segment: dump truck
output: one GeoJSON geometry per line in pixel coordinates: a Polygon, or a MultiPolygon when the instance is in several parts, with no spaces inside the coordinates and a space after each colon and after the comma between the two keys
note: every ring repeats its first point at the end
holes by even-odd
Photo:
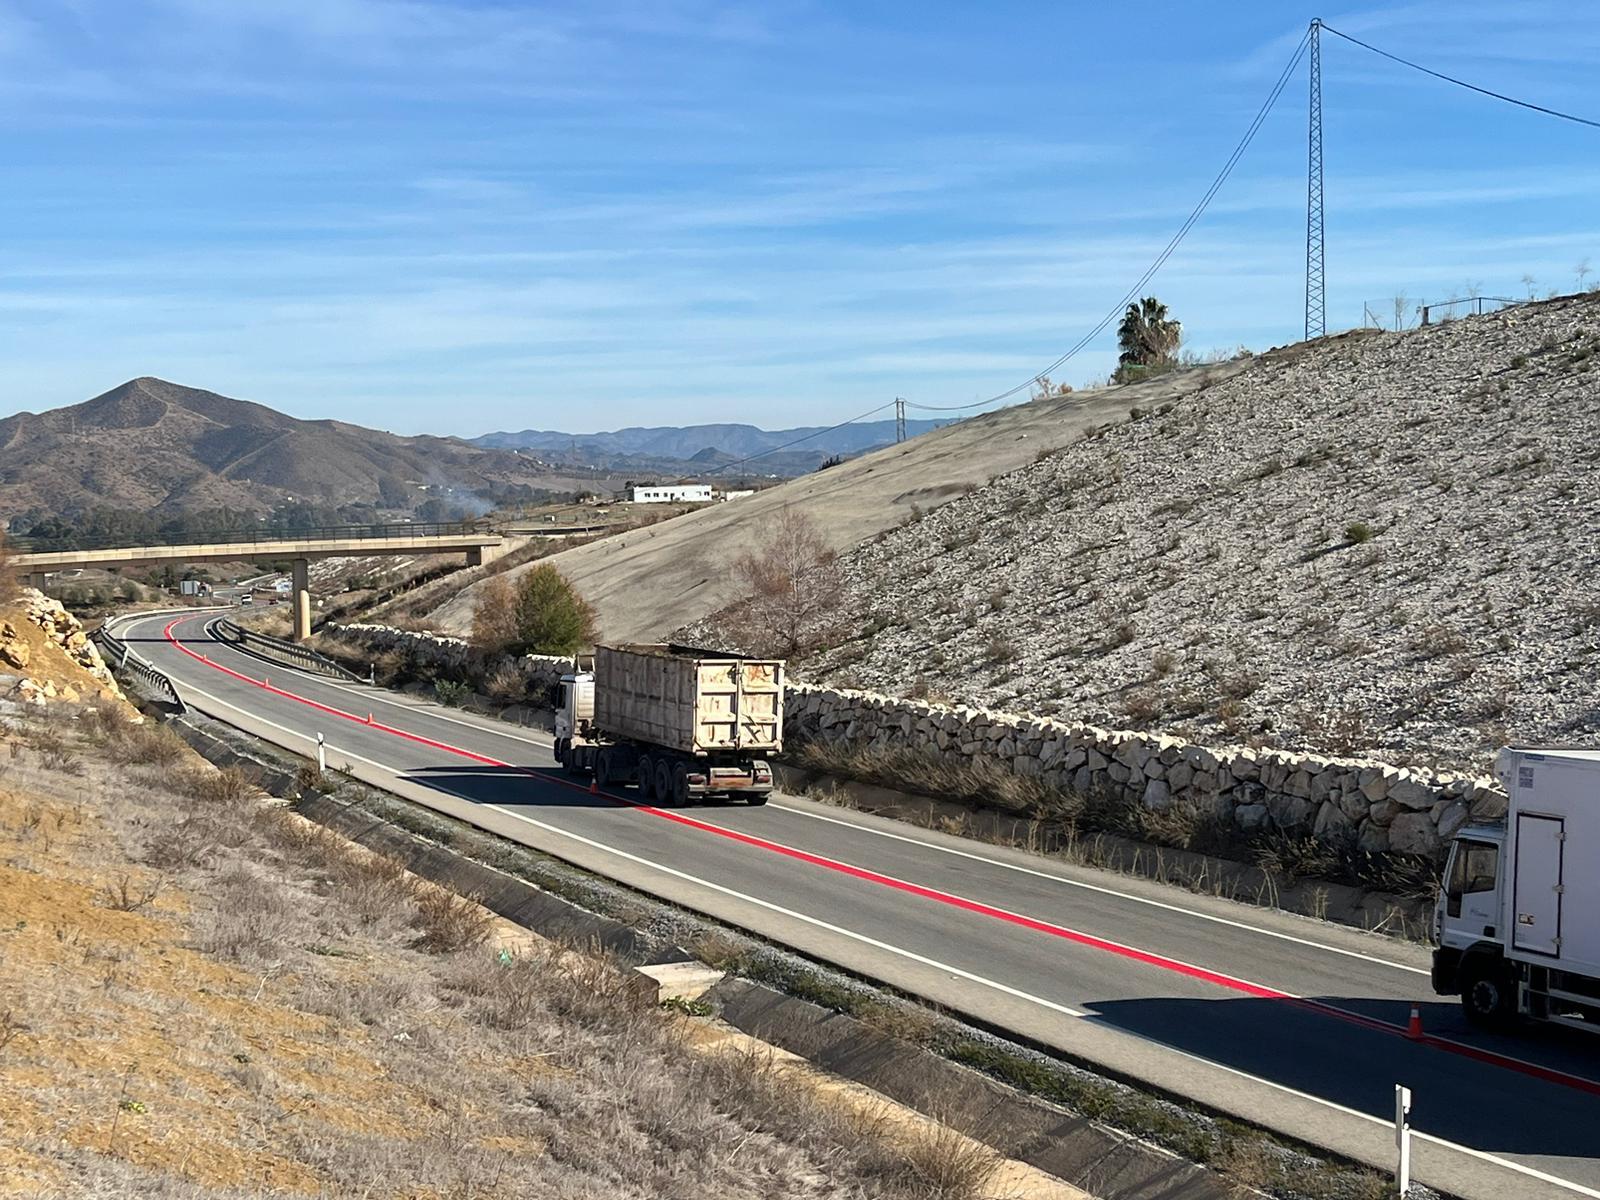
{"type": "Polygon", "coordinates": [[[1440,995],[1459,995],[1467,1020],[1485,1028],[1506,1027],[1518,1016],[1600,1032],[1600,849],[1600,750],[1511,748],[1498,755],[1495,772],[1508,791],[1508,808],[1502,821],[1470,823],[1455,834],[1434,916],[1433,989],[1440,995]]]}
{"type": "Polygon", "coordinates": [[[563,677],[555,727],[555,758],[570,775],[592,778],[599,787],[634,784],[643,802],[679,806],[697,800],[743,799],[754,805],[765,804],[774,784],[770,759],[781,751],[783,718],[783,661],[720,654],[664,644],[597,646],[591,670],[576,669],[563,677]]]}

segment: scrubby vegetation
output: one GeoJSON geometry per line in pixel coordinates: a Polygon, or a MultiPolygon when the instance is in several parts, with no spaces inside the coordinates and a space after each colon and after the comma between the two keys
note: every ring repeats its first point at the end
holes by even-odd
{"type": "Polygon", "coordinates": [[[977,1196],[995,1167],[973,1143],[903,1129],[854,1107],[831,1104],[770,1056],[697,1047],[682,1015],[641,1005],[618,965],[581,949],[506,941],[484,911],[280,808],[264,804],[246,773],[203,765],[165,729],[109,707],[81,714],[57,708],[10,734],[0,780],[0,909],[7,938],[0,969],[0,1069],[8,1078],[1,1174],[28,1196],[135,1195],[190,1200],[269,1194],[474,1197],[712,1195],[734,1197],[977,1196]]]}

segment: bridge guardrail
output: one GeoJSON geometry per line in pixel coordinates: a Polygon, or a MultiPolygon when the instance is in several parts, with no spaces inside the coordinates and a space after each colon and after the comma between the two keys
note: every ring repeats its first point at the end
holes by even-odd
{"type": "Polygon", "coordinates": [[[206,532],[190,531],[107,538],[87,538],[67,534],[60,537],[32,538],[25,536],[7,538],[7,546],[13,554],[72,552],[168,546],[222,545],[319,540],[357,541],[368,540],[378,541],[421,537],[498,536],[486,520],[458,522],[415,522],[362,526],[324,526],[289,529],[256,528],[206,532]]]}
{"type": "MultiPolygon", "coordinates": [[[[132,675],[146,685],[150,690],[167,699],[181,715],[187,711],[187,707],[172,680],[117,636],[112,627],[119,621],[128,618],[115,618],[104,623],[90,635],[91,639],[114,658],[118,669],[132,675]]],[[[151,614],[142,613],[137,615],[146,616],[151,614]]]]}
{"type": "Polygon", "coordinates": [[[210,623],[210,630],[218,639],[236,646],[256,655],[290,666],[322,673],[348,682],[365,683],[365,679],[325,656],[305,646],[240,626],[232,619],[224,616],[210,623]]]}

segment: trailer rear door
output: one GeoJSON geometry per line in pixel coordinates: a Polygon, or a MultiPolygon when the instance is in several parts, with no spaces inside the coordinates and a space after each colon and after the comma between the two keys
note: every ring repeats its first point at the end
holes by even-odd
{"type": "Polygon", "coordinates": [[[1560,956],[1564,853],[1564,822],[1561,818],[1523,813],[1517,816],[1514,898],[1513,947],[1517,950],[1556,958],[1560,956]]]}

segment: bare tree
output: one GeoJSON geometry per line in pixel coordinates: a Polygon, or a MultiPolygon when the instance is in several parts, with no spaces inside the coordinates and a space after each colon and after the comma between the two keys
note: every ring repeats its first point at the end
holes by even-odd
{"type": "Polygon", "coordinates": [[[1409,297],[1402,291],[1392,297],[1394,321],[1394,329],[1399,332],[1404,326],[1404,315],[1406,307],[1409,302],[1409,297]]]}
{"type": "Polygon", "coordinates": [[[836,554],[825,542],[812,519],[788,505],[763,523],[757,534],[760,551],[744,554],[734,565],[734,573],[749,595],[729,622],[740,641],[755,653],[791,657],[825,645],[839,628],[843,581],[836,554]]]}
{"type": "Polygon", "coordinates": [[[1586,279],[1592,273],[1589,258],[1585,257],[1574,268],[1577,284],[1577,290],[1581,292],[1586,290],[1586,279]]]}
{"type": "Polygon", "coordinates": [[[1520,279],[1526,291],[1528,301],[1535,299],[1536,291],[1536,278],[1529,273],[1524,273],[1520,279]]]}

